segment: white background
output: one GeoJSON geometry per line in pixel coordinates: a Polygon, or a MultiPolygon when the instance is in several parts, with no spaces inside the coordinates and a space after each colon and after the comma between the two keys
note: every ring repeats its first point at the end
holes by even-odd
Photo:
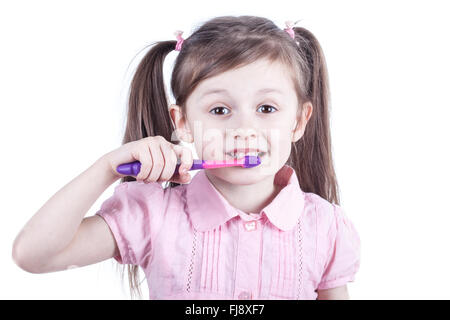
{"type": "MultiPolygon", "coordinates": [[[[154,40],[175,40],[173,32],[179,28],[186,39],[199,24],[213,17],[223,15],[260,15],[270,19],[283,29],[285,20],[303,20],[299,23],[314,33],[323,47],[329,69],[332,105],[332,138],[335,166],[341,191],[341,204],[359,232],[362,245],[361,267],[355,282],[347,284],[352,299],[448,299],[450,283],[448,184],[450,180],[448,143],[450,114],[449,91],[450,56],[448,6],[446,1],[229,1],[224,2],[202,1],[64,1],[6,1],[0,3],[0,108],[1,168],[0,279],[0,299],[129,299],[128,282],[121,282],[112,259],[90,266],[47,274],[30,274],[16,266],[11,257],[12,242],[25,223],[52,195],[104,154],[119,146],[125,125],[125,105],[130,76],[143,53],[138,52],[154,40]]],[[[86,215],[93,215],[112,193],[115,183],[104,192],[86,215]]],[[[176,51],[168,55],[166,71],[169,75],[176,51]]],[[[145,280],[142,285],[144,298],[149,297],[145,280]]]]}

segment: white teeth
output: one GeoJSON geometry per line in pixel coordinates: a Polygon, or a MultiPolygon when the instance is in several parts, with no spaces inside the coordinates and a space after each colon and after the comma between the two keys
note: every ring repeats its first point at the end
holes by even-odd
{"type": "Polygon", "coordinates": [[[235,159],[239,159],[244,157],[245,155],[254,156],[258,156],[260,157],[264,155],[266,153],[262,152],[258,152],[254,151],[253,152],[249,152],[246,154],[242,152],[236,153],[228,153],[226,154],[235,159]]]}

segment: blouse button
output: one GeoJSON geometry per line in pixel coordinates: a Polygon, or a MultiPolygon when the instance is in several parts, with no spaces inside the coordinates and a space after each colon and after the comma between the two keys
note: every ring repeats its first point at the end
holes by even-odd
{"type": "Polygon", "coordinates": [[[249,221],[251,222],[246,222],[245,221],[244,226],[246,230],[247,231],[252,231],[256,229],[256,223],[258,222],[254,221],[249,221]]]}
{"type": "Polygon", "coordinates": [[[247,300],[251,299],[251,293],[247,292],[248,291],[244,291],[240,293],[238,297],[239,300],[247,300]]]}

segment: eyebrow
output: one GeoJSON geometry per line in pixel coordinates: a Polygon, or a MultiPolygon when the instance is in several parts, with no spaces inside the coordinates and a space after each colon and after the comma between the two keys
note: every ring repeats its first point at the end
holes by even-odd
{"type": "MultiPolygon", "coordinates": [[[[225,89],[212,89],[203,93],[200,97],[201,98],[205,97],[206,95],[223,93],[227,95],[230,95],[228,91],[225,89]]],[[[281,94],[283,94],[284,93],[280,90],[275,88],[263,88],[259,90],[255,93],[269,93],[273,92],[281,94]]]]}

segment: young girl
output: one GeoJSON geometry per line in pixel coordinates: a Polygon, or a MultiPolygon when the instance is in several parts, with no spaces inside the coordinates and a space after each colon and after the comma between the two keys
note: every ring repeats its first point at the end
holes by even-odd
{"type": "Polygon", "coordinates": [[[90,167],[56,193],[30,220],[16,238],[13,248],[14,261],[23,269],[35,273],[53,272],[95,263],[111,258],[129,267],[130,288],[139,293],[138,266],[144,271],[148,284],[150,299],[348,299],[346,283],[353,280],[360,264],[360,238],[339,204],[338,187],[332,161],[328,106],[329,95],[326,63],[319,42],[308,30],[287,23],[287,28],[281,29],[268,19],[250,16],[212,18],[185,40],[177,33],[178,41],[156,42],[138,66],[131,84],[126,131],[122,146],[102,156],[90,167]],[[260,156],[261,164],[253,168],[227,167],[197,171],[193,177],[185,170],[193,164],[193,155],[188,147],[180,145],[180,141],[193,144],[200,159],[221,160],[252,154],[260,156]],[[171,78],[171,87],[176,103],[169,105],[163,79],[163,61],[173,49],[179,51],[171,78]],[[83,217],[105,189],[119,179],[123,182],[115,187],[114,194],[103,203],[95,216],[83,217]],[[119,174],[116,170],[118,165],[137,160],[143,164],[136,178],[119,174]],[[178,157],[181,163],[180,172],[175,172],[178,157]]]}

